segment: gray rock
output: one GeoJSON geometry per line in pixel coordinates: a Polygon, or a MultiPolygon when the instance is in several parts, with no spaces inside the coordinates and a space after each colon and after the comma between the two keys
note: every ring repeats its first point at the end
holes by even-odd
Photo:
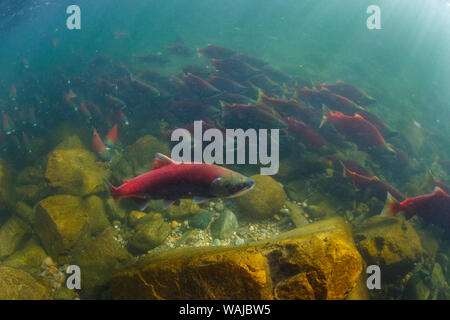
{"type": "Polygon", "coordinates": [[[169,234],[171,230],[170,224],[166,222],[159,216],[154,219],[137,225],[135,234],[132,238],[130,242],[130,249],[137,253],[144,253],[162,244],[169,234]]]}
{"type": "Polygon", "coordinates": [[[233,212],[229,210],[225,210],[225,211],[221,213],[217,219],[211,224],[211,233],[213,237],[222,240],[230,238],[234,231],[236,231],[238,226],[238,222],[236,217],[233,212]]]}
{"type": "Polygon", "coordinates": [[[189,219],[189,225],[194,228],[202,229],[206,229],[210,222],[212,218],[211,213],[208,211],[203,211],[205,212],[201,212],[190,218],[189,219]]]}

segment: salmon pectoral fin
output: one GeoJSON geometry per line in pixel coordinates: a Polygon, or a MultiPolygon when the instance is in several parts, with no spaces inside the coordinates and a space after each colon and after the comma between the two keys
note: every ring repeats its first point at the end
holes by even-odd
{"type": "Polygon", "coordinates": [[[165,210],[171,206],[172,205],[180,206],[178,205],[180,205],[180,201],[179,199],[173,200],[164,199],[163,204],[163,209],[165,210]]]}
{"type": "Polygon", "coordinates": [[[149,199],[133,197],[134,198],[130,198],[139,206],[139,211],[142,211],[146,209],[148,205],[150,200],[149,199]]]}

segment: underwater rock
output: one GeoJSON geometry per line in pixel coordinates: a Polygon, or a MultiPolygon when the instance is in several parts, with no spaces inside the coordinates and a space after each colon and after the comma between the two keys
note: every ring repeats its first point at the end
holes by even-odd
{"type": "Polygon", "coordinates": [[[82,288],[80,294],[83,297],[91,298],[96,297],[111,276],[123,268],[133,259],[129,253],[117,239],[118,233],[113,227],[109,227],[96,237],[92,238],[85,238],[74,248],[69,262],[79,266],[81,270],[81,277],[82,288]]]}
{"type": "Polygon", "coordinates": [[[32,207],[31,207],[24,202],[20,201],[17,201],[15,209],[15,213],[23,220],[31,225],[34,225],[35,219],[35,213],[32,207]]]}
{"type": "Polygon", "coordinates": [[[255,219],[263,219],[271,217],[281,209],[286,199],[286,194],[284,191],[282,186],[276,180],[269,176],[265,175],[254,175],[249,177],[255,181],[255,187],[244,195],[235,199],[236,206],[242,214],[244,214],[255,219]]]}
{"type": "Polygon", "coordinates": [[[25,185],[29,184],[36,185],[43,181],[44,179],[44,172],[43,168],[39,167],[24,167],[19,173],[17,178],[17,182],[20,184],[25,185]]]}
{"type": "Polygon", "coordinates": [[[15,203],[15,194],[14,190],[15,190],[14,184],[13,173],[11,166],[2,159],[0,159],[0,211],[7,210],[13,208],[15,203]]]}
{"type": "Polygon", "coordinates": [[[231,238],[232,234],[236,231],[238,226],[238,222],[236,217],[233,212],[229,210],[224,210],[226,211],[222,212],[216,220],[212,222],[211,227],[211,233],[213,238],[223,240],[231,238]]]}
{"type": "Polygon", "coordinates": [[[426,141],[425,137],[423,133],[423,129],[418,126],[412,119],[404,119],[398,125],[401,136],[403,140],[407,143],[409,151],[416,155],[420,154],[424,146],[424,142],[426,141]]]}
{"type": "Polygon", "coordinates": [[[432,284],[434,288],[440,288],[438,289],[446,288],[448,285],[444,275],[443,272],[441,265],[439,263],[435,263],[432,270],[431,277],[431,284],[432,284]]]}
{"type": "Polygon", "coordinates": [[[154,248],[162,244],[169,234],[171,230],[170,224],[165,222],[160,214],[146,215],[150,218],[146,221],[137,225],[135,234],[129,242],[130,248],[133,252],[140,253],[145,253],[149,250],[154,248]]]}
{"type": "Polygon", "coordinates": [[[307,212],[312,219],[320,219],[329,218],[333,217],[337,215],[335,207],[328,201],[323,201],[315,205],[308,205],[305,211],[307,212]]]}
{"type": "Polygon", "coordinates": [[[14,253],[19,247],[23,245],[31,233],[31,229],[26,223],[16,216],[11,216],[0,228],[0,259],[8,256],[14,253]]]}
{"type": "Polygon", "coordinates": [[[78,240],[85,230],[89,228],[88,219],[89,214],[83,204],[83,200],[78,197],[70,195],[55,195],[47,198],[39,202],[35,209],[35,231],[38,234],[45,249],[48,254],[55,258],[64,251],[70,249],[78,240]]]}
{"type": "Polygon", "coordinates": [[[414,274],[408,282],[406,287],[405,290],[405,297],[406,299],[415,300],[427,300],[430,295],[431,290],[430,290],[418,274],[414,274]]]}
{"type": "Polygon", "coordinates": [[[14,268],[23,270],[32,274],[38,274],[42,263],[47,256],[47,255],[43,248],[37,243],[35,239],[31,239],[25,244],[24,248],[16,252],[3,261],[2,265],[14,268]]]}
{"type": "Polygon", "coordinates": [[[55,292],[53,298],[55,300],[77,300],[80,298],[79,297],[76,291],[71,289],[67,288],[67,286],[60,286],[55,292]]]}
{"type": "Polygon", "coordinates": [[[87,198],[83,203],[85,208],[88,213],[88,224],[92,235],[96,235],[100,233],[104,230],[111,225],[109,221],[105,212],[105,208],[103,202],[103,200],[99,197],[94,195],[87,198]]]}
{"type": "Polygon", "coordinates": [[[123,221],[126,217],[126,211],[118,206],[112,198],[110,198],[106,201],[105,206],[106,212],[108,217],[110,221],[116,220],[123,221]]]}
{"type": "Polygon", "coordinates": [[[40,190],[39,186],[30,184],[26,184],[28,185],[21,185],[16,187],[16,191],[17,199],[24,201],[28,203],[33,204],[38,200],[39,200],[39,196],[40,190]]]}
{"type": "Polygon", "coordinates": [[[167,211],[168,214],[171,219],[180,220],[182,220],[187,217],[195,215],[203,211],[202,210],[198,204],[193,203],[192,200],[188,199],[181,199],[180,201],[180,205],[173,205],[168,208],[167,211]]]}
{"type": "Polygon", "coordinates": [[[114,176],[119,179],[126,178],[131,178],[149,171],[152,170],[154,158],[156,153],[161,153],[166,155],[170,155],[170,150],[168,144],[160,141],[155,137],[150,135],[145,135],[137,140],[134,144],[128,147],[125,151],[122,158],[112,169],[114,176]]]}
{"type": "Polygon", "coordinates": [[[132,268],[115,274],[110,281],[112,299],[273,299],[342,299],[354,288],[362,269],[362,259],[353,242],[350,226],[341,218],[334,218],[312,224],[283,233],[271,239],[244,246],[234,247],[215,246],[183,248],[151,253],[142,257],[140,261],[132,268]]]}
{"type": "Polygon", "coordinates": [[[201,232],[199,229],[191,229],[193,230],[186,231],[181,237],[177,244],[181,245],[183,244],[187,244],[189,245],[197,241],[201,232]]]}
{"type": "Polygon", "coordinates": [[[305,217],[303,208],[301,206],[289,201],[286,201],[285,204],[287,208],[289,211],[289,216],[292,221],[297,228],[305,226],[309,224],[309,223],[306,217],[305,217]]]}
{"type": "Polygon", "coordinates": [[[42,300],[51,298],[51,292],[49,287],[35,279],[33,276],[26,272],[18,269],[2,266],[0,268],[0,300],[42,300]]]}
{"type": "Polygon", "coordinates": [[[147,215],[146,213],[139,211],[133,210],[129,215],[128,220],[131,226],[135,226],[138,222],[139,224],[139,220],[147,215]]]}
{"type": "Polygon", "coordinates": [[[423,254],[423,249],[418,235],[409,222],[400,217],[391,217],[375,216],[366,220],[354,228],[354,238],[357,244],[358,249],[368,265],[374,264],[378,265],[383,271],[383,276],[382,281],[388,281],[400,278],[413,269],[415,263],[419,261],[423,254]]]}
{"type": "Polygon", "coordinates": [[[96,156],[91,152],[82,147],[78,147],[73,149],[66,149],[64,145],[60,145],[49,154],[45,173],[45,177],[49,182],[50,186],[57,189],[58,192],[68,194],[83,196],[90,194],[96,193],[104,189],[103,177],[108,177],[108,172],[97,160],[96,156]]]}
{"type": "Polygon", "coordinates": [[[189,224],[192,228],[205,229],[207,228],[212,218],[211,215],[212,214],[208,211],[204,211],[197,214],[190,218],[189,219],[189,224]]]}

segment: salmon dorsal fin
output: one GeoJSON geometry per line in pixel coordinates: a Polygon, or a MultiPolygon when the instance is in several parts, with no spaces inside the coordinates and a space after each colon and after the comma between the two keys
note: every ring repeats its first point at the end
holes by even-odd
{"type": "Polygon", "coordinates": [[[439,187],[435,187],[433,191],[433,195],[446,195],[446,193],[439,187]]]}
{"type": "Polygon", "coordinates": [[[381,181],[380,178],[376,177],[378,176],[374,176],[370,179],[374,181],[379,181],[377,182],[381,181]]]}
{"type": "Polygon", "coordinates": [[[153,170],[156,170],[162,167],[172,164],[174,164],[174,161],[168,157],[160,153],[157,153],[155,156],[153,166],[153,170]]]}
{"type": "Polygon", "coordinates": [[[354,117],[360,119],[366,119],[363,117],[359,114],[355,114],[354,117]]]}

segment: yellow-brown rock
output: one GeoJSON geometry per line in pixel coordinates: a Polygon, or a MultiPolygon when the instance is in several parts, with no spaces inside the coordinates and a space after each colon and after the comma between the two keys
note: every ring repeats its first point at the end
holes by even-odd
{"type": "Polygon", "coordinates": [[[22,220],[15,216],[11,216],[0,228],[0,260],[10,255],[22,246],[29,237],[31,233],[31,228],[22,220]]]}
{"type": "Polygon", "coordinates": [[[70,143],[65,141],[49,154],[45,173],[45,177],[49,182],[50,186],[57,189],[58,192],[68,194],[83,196],[101,191],[104,187],[103,181],[102,177],[107,177],[108,173],[101,163],[97,162],[96,156],[92,153],[76,143],[70,143]],[[72,146],[75,148],[66,148],[72,146]]]}
{"type": "Polygon", "coordinates": [[[244,195],[235,199],[235,202],[238,208],[241,213],[255,219],[263,219],[271,217],[281,209],[286,199],[286,195],[281,184],[271,177],[266,175],[254,175],[250,177],[255,181],[255,187],[244,195]]]}
{"type": "Polygon", "coordinates": [[[168,214],[171,219],[182,219],[199,213],[203,211],[202,210],[199,206],[199,205],[192,202],[192,200],[188,199],[181,199],[179,205],[173,205],[168,208],[167,211],[168,214]]]}
{"type": "Polygon", "coordinates": [[[211,247],[175,249],[163,252],[151,253],[143,257],[138,264],[128,270],[120,272],[111,278],[110,285],[113,299],[342,299],[352,290],[361,272],[362,260],[353,242],[350,227],[342,218],[334,218],[312,224],[283,233],[269,240],[258,242],[247,246],[231,247],[211,247]]]}
{"type": "Polygon", "coordinates": [[[50,299],[51,295],[49,287],[37,280],[27,272],[17,269],[2,266],[0,269],[0,300],[33,300],[50,299]]]}
{"type": "Polygon", "coordinates": [[[42,263],[47,256],[46,252],[43,249],[34,239],[30,239],[24,246],[24,248],[16,252],[7,258],[2,264],[9,267],[23,270],[32,274],[38,274],[42,263]]]}
{"type": "Polygon", "coordinates": [[[14,182],[12,169],[10,165],[6,163],[3,159],[0,159],[0,211],[11,209],[14,205],[15,201],[15,191],[14,182]]]}
{"type": "Polygon", "coordinates": [[[411,270],[415,263],[419,261],[424,252],[419,236],[409,222],[402,217],[393,217],[373,216],[354,228],[354,238],[361,254],[368,265],[375,264],[379,266],[383,273],[382,281],[387,281],[401,277],[411,270]]]}
{"type": "Polygon", "coordinates": [[[70,195],[55,195],[47,198],[39,202],[35,210],[35,230],[39,236],[44,247],[48,254],[55,258],[62,252],[71,248],[78,240],[84,231],[89,228],[88,219],[88,213],[83,204],[83,200],[78,197],[70,195]]]}

